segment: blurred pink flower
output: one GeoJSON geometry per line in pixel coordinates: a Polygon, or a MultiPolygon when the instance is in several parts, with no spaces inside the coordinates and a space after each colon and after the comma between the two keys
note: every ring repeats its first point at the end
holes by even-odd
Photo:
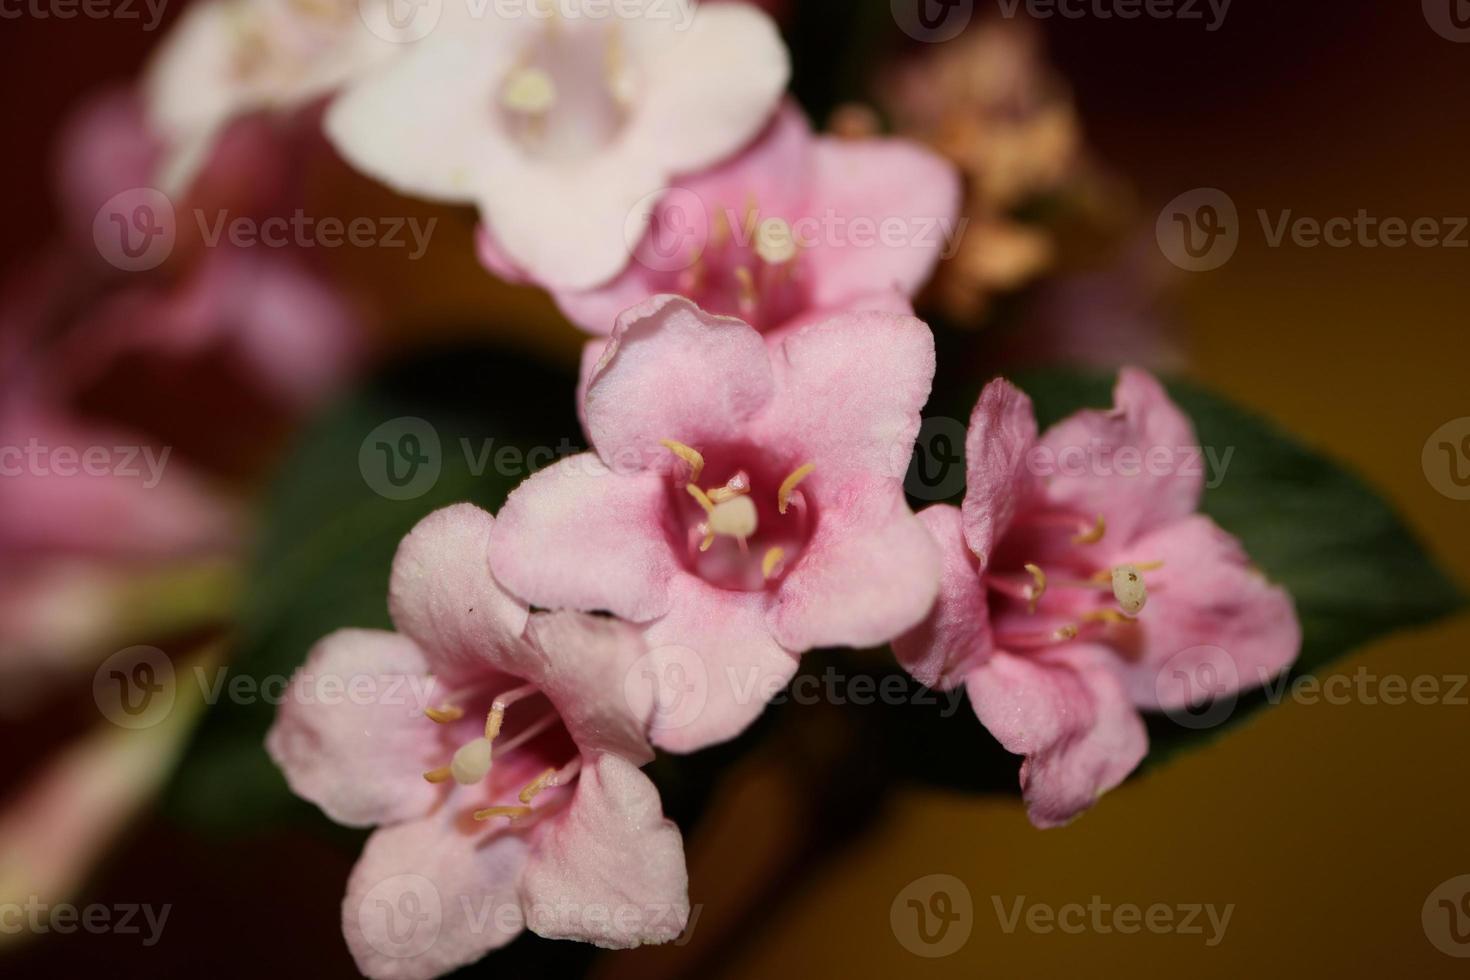
{"type": "Polygon", "coordinates": [[[655,726],[656,743],[685,752],[738,735],[795,671],[798,653],[820,646],[881,644],[920,621],[934,600],[939,572],[935,547],[905,503],[902,481],[934,370],[933,339],[924,324],[910,316],[876,312],[844,314],[789,332],[774,346],[742,321],[709,315],[681,297],[657,296],[623,313],[591,378],[583,406],[595,452],[571,457],[531,477],[511,495],[496,525],[490,564],[508,590],[537,606],[607,611],[647,626],[652,648],[697,650],[708,676],[708,704],[687,724],[655,726]]]}
{"type": "Polygon", "coordinates": [[[940,597],[926,623],[893,644],[899,659],[920,682],[945,689],[964,683],[977,716],[1008,751],[1025,756],[1020,776],[1031,819],[1042,828],[1066,823],[1126,777],[1146,754],[1147,738],[1139,710],[1182,710],[1193,693],[1169,682],[1165,670],[1209,670],[1232,690],[1263,683],[1289,666],[1300,648],[1300,630],[1290,596],[1252,568],[1239,542],[1198,513],[1204,469],[1189,462],[1197,441],[1191,425],[1153,377],[1127,368],[1119,376],[1112,411],[1080,411],[1039,437],[1029,398],[1003,380],[988,385],[974,410],[966,445],[968,488],[962,507],[938,505],[919,514],[942,550],[944,567],[940,597]]]}
{"type": "Polygon", "coordinates": [[[748,4],[645,0],[637,16],[518,17],[492,9],[480,24],[432,35],[384,71],[349,88],[330,108],[325,121],[329,138],[350,162],[401,192],[478,207],[482,219],[510,259],[538,282],[554,288],[587,289],[606,283],[623,269],[653,207],[672,176],[705,168],[737,150],[765,126],[789,77],[788,55],[769,17],[748,4]]]}
{"type": "MultiPolygon", "coordinates": [[[[950,164],[919,145],[896,139],[843,139],[815,136],[800,109],[788,102],[757,141],[728,163],[675,181],[653,212],[649,228],[625,272],[596,290],[553,289],[554,298],[568,318],[591,333],[609,333],[620,312],[658,293],[682,294],[713,314],[736,316],[763,332],[820,320],[839,311],[874,310],[912,313],[909,300],[928,279],[957,228],[961,192],[958,174],[950,164]]],[[[481,256],[491,269],[514,269],[487,231],[480,230],[481,256]]]]}
{"type": "Polygon", "coordinates": [[[653,758],[645,732],[653,703],[625,699],[623,681],[644,651],[637,629],[614,620],[571,613],[532,613],[499,588],[487,565],[494,518],[464,503],[427,516],[404,541],[393,564],[389,605],[398,633],[346,629],[322,639],[294,678],[266,745],[295,791],[345,825],[378,825],[348,883],[342,914],[346,939],[359,968],[370,977],[428,978],[462,966],[511,941],[524,927],[548,938],[585,940],[612,949],[668,941],[682,932],[688,916],[687,877],[680,833],[662,814],[657,790],[638,768],[653,758]],[[408,948],[382,910],[422,896],[425,881],[442,909],[434,941],[425,948],[408,948]],[[334,700],[320,696],[331,683],[356,691],[366,683],[373,695],[334,700]]]}

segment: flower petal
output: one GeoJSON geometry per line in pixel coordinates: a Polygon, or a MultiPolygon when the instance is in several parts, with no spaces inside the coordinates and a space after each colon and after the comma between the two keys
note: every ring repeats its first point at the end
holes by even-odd
{"type": "Polygon", "coordinates": [[[982,723],[1008,751],[1026,756],[1021,768],[1021,785],[1032,823],[1043,828],[1063,825],[1091,806],[1101,794],[1121,783],[1147,752],[1147,736],[1142,721],[1110,667],[1115,655],[1107,649],[1074,644],[1043,656],[1021,657],[1000,651],[970,674],[966,686],[973,708],[982,723]]]}
{"type": "Polygon", "coordinates": [[[940,587],[938,597],[928,617],[911,631],[893,640],[892,648],[898,660],[921,683],[938,690],[950,689],[960,683],[969,672],[990,654],[992,647],[986,592],[975,557],[966,546],[960,508],[939,503],[921,511],[917,516],[938,546],[941,562],[940,587]]]}
{"type": "Polygon", "coordinates": [[[689,575],[675,581],[670,613],[647,628],[646,641],[650,649],[642,679],[655,686],[658,709],[653,722],[652,741],[661,748],[675,752],[689,752],[735,738],[760,715],[769,699],[781,690],[796,672],[799,658],[782,648],[771,634],[766,595],[719,589],[689,575]]]}
{"type": "Polygon", "coordinates": [[[997,378],[986,386],[973,410],[966,439],[966,495],[962,504],[965,538],[971,550],[989,560],[999,539],[1008,527],[1018,508],[1028,500],[1035,482],[1027,468],[1029,455],[1037,440],[1037,427],[1031,399],[1007,381],[997,378]]]}
{"type": "Polygon", "coordinates": [[[1203,489],[1203,467],[1196,464],[1198,442],[1191,423],[1152,376],[1135,368],[1122,369],[1114,391],[1115,407],[1110,410],[1088,410],[1077,413],[1049,429],[1040,440],[1057,469],[1058,475],[1048,482],[1047,497],[1055,505],[1086,515],[1104,514],[1110,539],[1127,542],[1144,533],[1190,515],[1197,509],[1203,489]],[[1161,468],[1149,462],[1151,453],[1168,455],[1168,465],[1161,468]],[[1137,461],[1118,457],[1122,449],[1139,453],[1137,461]]]}
{"type": "Polygon", "coordinates": [[[677,938],[688,922],[688,878],[679,828],[663,816],[658,790],[636,766],[614,754],[603,754],[582,770],[569,810],[549,824],[526,866],[520,889],[528,928],[545,938],[582,940],[606,948],[628,948],[647,943],[662,943],[677,938]]]}
{"type": "Polygon", "coordinates": [[[808,253],[815,305],[836,306],[864,294],[889,287],[911,297],[925,284],[956,233],[962,192],[957,171],[946,160],[916,144],[902,139],[849,140],[828,137],[818,141],[813,160],[816,197],[809,206],[809,213],[824,220],[841,216],[845,224],[808,253]]]}
{"type": "Polygon", "coordinates": [[[856,472],[885,478],[900,486],[921,424],[920,412],[929,396],[935,365],[934,341],[927,326],[914,317],[880,312],[844,313],[785,335],[772,355],[777,377],[778,403],[763,421],[764,444],[790,446],[815,465],[823,478],[856,472]]]}
{"type": "Polygon", "coordinates": [[[423,709],[432,702],[432,690],[424,687],[430,664],[410,639],[384,631],[340,630],[319,641],[293,677],[266,740],[266,748],[296,794],[318,805],[333,821],[354,827],[405,820],[427,813],[440,794],[421,774],[436,765],[440,749],[433,726],[422,716],[423,709]]]}
{"type": "Polygon", "coordinates": [[[699,449],[704,443],[741,436],[750,421],[768,406],[775,388],[768,349],[757,332],[738,320],[706,314],[685,298],[659,295],[623,313],[588,384],[584,406],[589,434],[601,459],[619,473],[646,467],[667,472],[680,463],[659,441],[674,440],[699,449]]]}
{"type": "Polygon", "coordinates": [[[662,528],[667,489],[657,474],[614,474],[594,454],[586,453],[565,458],[528,478],[509,496],[490,534],[490,569],[508,591],[541,608],[605,611],[636,622],[646,622],[668,611],[668,583],[680,571],[662,528]]]}
{"type": "Polygon", "coordinates": [[[350,877],[342,908],[343,934],[360,972],[374,980],[428,980],[473,962],[514,939],[525,926],[517,889],[527,863],[528,847],[525,835],[504,831],[490,835],[483,824],[468,825],[443,811],[430,817],[381,829],[371,835],[350,877]]]}
{"type": "Polygon", "coordinates": [[[929,613],[938,594],[941,562],[938,545],[906,504],[900,492],[884,486],[845,490],[846,506],[822,510],[814,534],[796,564],[781,583],[774,619],[776,636],[786,649],[797,652],[824,646],[867,647],[886,643],[917,625],[929,613]]]}
{"type": "Polygon", "coordinates": [[[1301,648],[1301,630],[1290,595],[1252,567],[1240,543],[1205,517],[1197,515],[1154,532],[1136,542],[1137,561],[1161,561],[1162,567],[1145,575],[1150,590],[1148,604],[1138,618],[1139,648],[1120,659],[1120,674],[1134,704],[1146,709],[1168,710],[1185,706],[1199,691],[1160,676],[1161,671],[1182,671],[1197,679],[1205,661],[1211,663],[1219,695],[1262,685],[1290,666],[1301,648]]]}
{"type": "Polygon", "coordinates": [[[518,646],[530,611],[501,588],[490,571],[490,538],[496,521],[489,513],[465,502],[438,510],[420,521],[401,543],[394,560],[389,586],[389,609],[397,629],[419,643],[435,672],[451,680],[462,679],[506,658],[506,648],[518,646]]]}
{"type": "Polygon", "coordinates": [[[542,657],[542,666],[533,679],[556,706],[570,735],[582,751],[608,751],[641,765],[654,757],[646,735],[653,710],[652,700],[633,700],[628,697],[626,679],[646,650],[642,631],[622,621],[575,612],[536,613],[531,619],[528,633],[542,657]]]}

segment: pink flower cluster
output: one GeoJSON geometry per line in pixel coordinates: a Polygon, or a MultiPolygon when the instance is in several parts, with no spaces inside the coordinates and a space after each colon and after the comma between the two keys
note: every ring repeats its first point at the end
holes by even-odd
{"type": "Polygon", "coordinates": [[[1044,827],[1071,820],[1136,767],[1147,749],[1140,711],[1174,707],[1155,682],[1161,663],[1228,648],[1253,681],[1284,670],[1300,645],[1291,599],[1252,569],[1239,544],[1198,513],[1200,477],[1036,474],[1033,448],[1190,446],[1191,426],[1152,377],[1125,370],[1113,410],[1081,413],[1040,436],[1027,397],[1001,380],[985,389],[969,426],[965,504],[911,511],[902,483],[936,370],[933,338],[910,304],[962,230],[960,177],[941,157],[902,139],[820,137],[784,95],[789,59],[771,19],[750,3],[627,2],[611,20],[563,0],[535,17],[494,6],[386,38],[366,2],[361,17],[257,0],[206,0],[191,10],[149,77],[149,112],[168,143],[168,181],[185,187],[229,119],[337,93],[323,115],[326,135],[347,162],[403,193],[477,208],[481,261],[500,277],[546,288],[569,319],[589,333],[576,401],[592,449],[528,478],[496,517],[465,504],[429,515],[400,546],[388,597],[396,632],[341,630],[312,650],[267,742],[293,789],[343,824],[377,826],[348,885],[343,929],[358,966],[371,977],[430,978],[477,959],[525,930],[617,948],[671,940],[686,927],[689,905],[682,841],[641,768],[657,748],[687,753],[739,735],[815,647],[893,647],[904,667],[930,687],[965,686],[979,719],[1022,763],[1021,782],[1033,821],[1044,827]],[[425,692],[422,702],[327,703],[309,691],[324,676],[425,692]],[[427,897],[443,909],[435,942],[405,946],[382,913],[427,897]],[[693,717],[670,717],[684,667],[708,678],[705,700],[693,717]]]}

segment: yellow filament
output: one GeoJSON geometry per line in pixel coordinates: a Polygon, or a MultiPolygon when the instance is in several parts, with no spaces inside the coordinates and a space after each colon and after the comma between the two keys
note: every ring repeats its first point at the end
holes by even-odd
{"type": "Polygon", "coordinates": [[[806,463],[796,469],[783,481],[778,490],[778,512],[783,515],[787,512],[790,495],[803,480],[814,471],[815,467],[813,463],[806,463]]]}

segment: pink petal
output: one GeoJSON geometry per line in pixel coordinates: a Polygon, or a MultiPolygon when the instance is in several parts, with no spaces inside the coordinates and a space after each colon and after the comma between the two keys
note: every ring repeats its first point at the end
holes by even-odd
{"type": "Polygon", "coordinates": [[[591,452],[564,459],[526,479],[509,497],[490,535],[490,567],[497,580],[512,593],[537,607],[609,612],[636,622],[645,622],[667,612],[669,580],[681,572],[661,525],[669,489],[657,474],[614,474],[591,452]]]}
{"type": "Polygon", "coordinates": [[[846,506],[822,510],[812,539],[781,584],[774,620],[776,635],[783,646],[794,653],[825,646],[867,647],[884,644],[917,625],[928,615],[938,594],[941,562],[938,546],[895,488],[872,485],[845,490],[846,506]]]}
{"type": "Polygon", "coordinates": [[[436,729],[423,715],[424,708],[435,703],[435,687],[426,683],[431,666],[411,640],[391,632],[341,629],[318,642],[293,677],[266,741],[266,748],[296,794],[318,805],[332,820],[354,827],[405,820],[427,813],[439,796],[439,790],[423,779],[423,773],[441,763],[436,729]]]}
{"type": "Polygon", "coordinates": [[[1086,410],[1069,417],[1047,431],[1039,443],[1048,451],[1058,473],[1048,481],[1047,497],[1054,505],[1071,509],[1084,516],[1104,514],[1112,540],[1131,541],[1139,535],[1185,517],[1196,510],[1203,490],[1204,474],[1197,453],[1198,442],[1191,424],[1151,374],[1127,367],[1120,374],[1114,393],[1115,407],[1110,410],[1086,410]],[[1141,454],[1138,460],[1118,459],[1117,452],[1127,446],[1141,454]],[[1150,451],[1169,462],[1162,466],[1149,464],[1150,451]]]}
{"type": "Polygon", "coordinates": [[[483,671],[492,664],[511,670],[530,611],[501,588],[490,572],[490,538],[496,522],[490,514],[466,502],[444,508],[425,517],[401,542],[394,560],[389,587],[389,609],[397,628],[420,645],[434,672],[453,682],[483,671]]]}
{"type": "Polygon", "coordinates": [[[921,511],[917,516],[937,545],[941,560],[940,587],[938,597],[928,617],[911,631],[893,640],[892,648],[898,660],[915,679],[934,689],[945,690],[955,686],[990,654],[992,647],[986,592],[975,557],[966,545],[960,508],[939,503],[921,511]]]}
{"type": "Polygon", "coordinates": [[[665,438],[698,448],[703,444],[742,436],[749,422],[768,405],[775,390],[769,354],[758,332],[737,320],[706,314],[687,299],[664,294],[626,311],[621,317],[588,386],[584,407],[589,433],[600,458],[615,471],[623,472],[650,467],[664,472],[681,463],[659,442],[665,438]]]}
{"type": "Polygon", "coordinates": [[[1119,671],[1133,703],[1147,710],[1180,708],[1201,692],[1194,684],[1212,678],[1217,695],[1263,685],[1291,665],[1300,650],[1301,631],[1290,595],[1252,567],[1239,542],[1205,517],[1196,515],[1146,535],[1132,546],[1135,561],[1162,561],[1164,567],[1144,574],[1150,591],[1147,605],[1138,618],[1139,647],[1120,658],[1119,671]],[[1173,671],[1184,671],[1191,683],[1177,683],[1173,671]]]}
{"type": "Polygon", "coordinates": [[[569,810],[552,821],[527,863],[521,889],[528,928],[545,938],[582,940],[606,948],[628,948],[647,943],[658,944],[677,938],[686,925],[689,913],[688,880],[681,836],[677,827],[663,816],[657,788],[633,764],[613,754],[604,754],[582,769],[569,810]]]}
{"type": "Polygon", "coordinates": [[[876,312],[841,314],[786,335],[772,354],[779,393],[777,406],[762,422],[764,443],[791,447],[816,465],[820,479],[857,472],[890,479],[895,488],[901,484],[921,422],[920,411],[928,398],[935,368],[934,342],[928,328],[915,317],[876,312]]]}
{"type": "Polygon", "coordinates": [[[1032,823],[1043,828],[1063,825],[1091,806],[1101,794],[1121,783],[1147,752],[1147,737],[1142,721],[1110,668],[1115,655],[1105,649],[1075,644],[1040,657],[1022,657],[1000,651],[969,675],[966,688],[977,717],[1008,751],[1026,756],[1021,768],[1021,785],[1032,823]]]}
{"type": "Polygon", "coordinates": [[[374,980],[428,980],[473,962],[512,941],[525,927],[518,890],[529,850],[525,835],[504,831],[494,833],[483,824],[466,822],[443,811],[426,818],[381,829],[370,837],[350,877],[342,909],[343,935],[360,972],[374,980]]]}
{"type": "Polygon", "coordinates": [[[654,757],[646,736],[653,708],[651,700],[629,697],[627,679],[646,650],[642,631],[619,620],[573,612],[537,613],[531,617],[528,634],[542,658],[536,673],[521,675],[535,682],[553,702],[573,740],[583,752],[606,750],[641,765],[654,757]]]}
{"type": "Polygon", "coordinates": [[[1007,381],[998,378],[985,387],[972,413],[966,440],[966,469],[967,487],[963,507],[965,537],[970,549],[988,560],[1001,536],[1009,526],[1017,510],[1031,494],[1035,481],[1027,468],[1031,451],[1037,440],[1037,427],[1031,400],[1007,381]]]}
{"type": "Polygon", "coordinates": [[[658,686],[658,710],[651,735],[657,746],[672,752],[689,752],[735,738],[759,716],[770,698],[781,691],[797,670],[797,656],[783,649],[771,635],[766,594],[729,591],[711,586],[692,576],[682,576],[674,582],[671,612],[647,628],[646,642],[651,651],[640,676],[632,680],[658,686]]]}
{"type": "Polygon", "coordinates": [[[808,206],[810,214],[820,217],[841,216],[845,224],[823,233],[828,239],[808,252],[814,304],[833,307],[865,293],[890,288],[911,297],[924,285],[956,235],[961,196],[959,173],[946,160],[914,143],[898,139],[849,140],[825,137],[817,143],[814,161],[815,198],[808,206]]]}

